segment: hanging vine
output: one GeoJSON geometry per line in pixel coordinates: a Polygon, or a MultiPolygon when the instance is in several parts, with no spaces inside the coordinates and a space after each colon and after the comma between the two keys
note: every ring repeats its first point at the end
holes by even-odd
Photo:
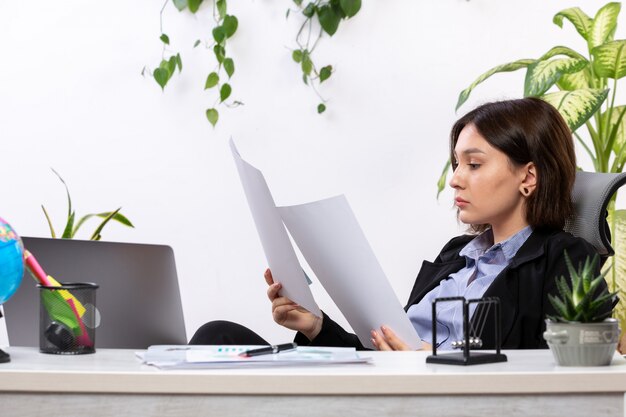
{"type": "MultiPolygon", "coordinates": [[[[310,2],[303,6],[303,0],[293,0],[305,18],[296,36],[296,43],[299,48],[292,50],[292,58],[300,67],[304,84],[310,86],[321,101],[316,108],[319,114],[323,113],[326,109],[326,101],[319,92],[317,87],[331,76],[333,72],[333,65],[326,65],[318,69],[314,62],[312,57],[316,47],[324,32],[332,37],[336,32],[342,20],[351,18],[357,14],[361,7],[361,0],[318,0],[310,2]],[[319,25],[313,24],[315,19],[319,25]]],[[[291,10],[287,10],[287,17],[289,17],[291,10]]]]}
{"type": "MultiPolygon", "coordinates": [[[[329,64],[318,69],[313,60],[313,53],[324,32],[331,36],[335,34],[342,20],[348,19],[357,14],[361,7],[361,0],[315,0],[304,5],[304,0],[292,0],[298,8],[297,12],[305,18],[296,36],[297,49],[292,50],[292,58],[301,68],[303,82],[312,88],[321,101],[316,108],[319,114],[326,110],[326,100],[319,94],[318,86],[332,75],[334,69],[329,64]]],[[[227,55],[227,41],[237,32],[238,20],[236,16],[227,13],[227,0],[213,0],[213,16],[215,24],[212,30],[212,40],[205,42],[205,47],[212,50],[216,63],[214,69],[208,74],[203,89],[219,92],[212,106],[205,110],[206,119],[215,127],[219,119],[218,106],[235,107],[244,103],[238,101],[226,102],[232,94],[231,78],[236,70],[233,58],[227,55]]],[[[163,91],[177,69],[181,72],[183,67],[180,53],[170,51],[170,37],[163,29],[163,12],[170,1],[180,12],[187,10],[194,14],[198,11],[204,0],[166,0],[160,11],[160,39],[163,45],[161,61],[158,67],[151,72],[145,67],[141,74],[150,74],[163,91]]],[[[202,40],[195,40],[194,48],[202,44],[202,40]]],[[[293,9],[287,9],[287,18],[292,13],[293,9]]]]}

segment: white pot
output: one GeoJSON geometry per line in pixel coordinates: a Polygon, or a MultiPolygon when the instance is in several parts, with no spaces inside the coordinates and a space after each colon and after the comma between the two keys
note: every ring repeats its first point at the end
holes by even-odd
{"type": "Polygon", "coordinates": [[[565,366],[598,366],[609,365],[616,350],[620,334],[619,322],[615,319],[610,318],[598,323],[558,322],[546,319],[546,330],[543,335],[555,358],[558,365],[565,366]]]}

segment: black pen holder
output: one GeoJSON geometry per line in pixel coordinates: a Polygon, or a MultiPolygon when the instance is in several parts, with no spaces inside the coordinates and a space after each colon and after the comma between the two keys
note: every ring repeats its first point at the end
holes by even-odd
{"type": "Polygon", "coordinates": [[[86,354],[95,352],[95,345],[96,329],[100,321],[100,316],[96,306],[96,291],[99,285],[91,283],[63,283],[58,286],[46,286],[39,284],[40,294],[40,329],[39,336],[41,352],[55,354],[86,354]]]}

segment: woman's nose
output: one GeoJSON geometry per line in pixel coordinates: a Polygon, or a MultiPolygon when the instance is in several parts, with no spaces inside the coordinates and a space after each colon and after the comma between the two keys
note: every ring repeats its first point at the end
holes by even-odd
{"type": "Polygon", "coordinates": [[[461,187],[461,175],[459,167],[453,170],[449,183],[449,186],[455,189],[461,187]]]}

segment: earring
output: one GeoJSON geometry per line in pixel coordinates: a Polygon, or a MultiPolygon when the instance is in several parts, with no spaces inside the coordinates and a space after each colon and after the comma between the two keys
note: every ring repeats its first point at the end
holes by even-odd
{"type": "Polygon", "coordinates": [[[528,197],[530,195],[530,191],[527,187],[523,187],[521,191],[522,194],[526,197],[528,197]]]}

